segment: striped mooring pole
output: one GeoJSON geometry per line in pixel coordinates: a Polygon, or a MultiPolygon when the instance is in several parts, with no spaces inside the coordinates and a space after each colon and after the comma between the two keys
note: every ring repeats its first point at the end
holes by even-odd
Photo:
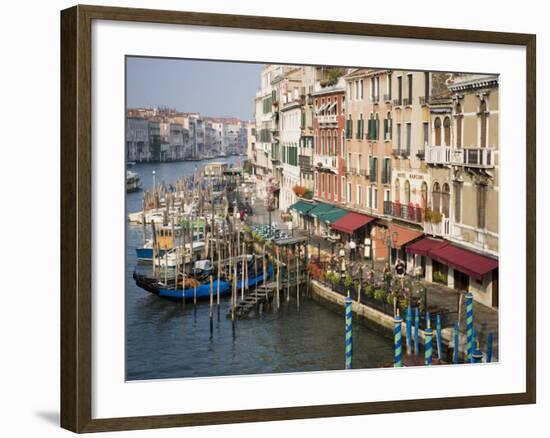
{"type": "Polygon", "coordinates": [[[493,339],[493,334],[491,333],[490,332],[487,339],[487,343],[486,362],[489,363],[490,363],[492,359],[493,339]]]}
{"type": "Polygon", "coordinates": [[[473,328],[472,331],[472,354],[469,362],[472,363],[474,363],[474,351],[476,346],[477,338],[477,333],[475,328],[473,328]]]}
{"type": "Polygon", "coordinates": [[[473,335],[474,337],[473,328],[473,294],[469,292],[465,294],[466,302],[466,323],[467,345],[467,362],[471,362],[472,358],[473,346],[473,335]]]}
{"type": "Polygon", "coordinates": [[[438,359],[441,360],[442,358],[442,342],[441,323],[440,314],[436,314],[436,336],[437,350],[438,359]]]}
{"type": "Polygon", "coordinates": [[[433,348],[432,343],[433,330],[431,326],[429,318],[427,318],[427,326],[424,333],[425,337],[425,364],[428,365],[432,365],[433,348]]]}
{"type": "Polygon", "coordinates": [[[415,355],[419,355],[419,320],[420,320],[418,307],[416,307],[415,310],[414,331],[414,351],[415,355]]]}
{"type": "Polygon", "coordinates": [[[408,354],[412,354],[412,310],[410,304],[407,306],[406,315],[406,334],[407,352],[408,354]]]}
{"type": "Polygon", "coordinates": [[[453,362],[456,364],[460,363],[459,362],[459,325],[457,319],[454,323],[454,343],[453,362]]]}
{"type": "Polygon", "coordinates": [[[345,302],[345,369],[352,369],[352,311],[351,309],[352,305],[352,301],[350,297],[348,292],[345,302]]]}
{"type": "Polygon", "coordinates": [[[481,363],[483,354],[482,353],[479,347],[479,341],[478,341],[472,353],[472,363],[481,363]]]}
{"type": "Polygon", "coordinates": [[[403,318],[399,314],[399,310],[397,310],[397,314],[394,318],[394,367],[402,367],[402,338],[401,329],[403,318]]]}

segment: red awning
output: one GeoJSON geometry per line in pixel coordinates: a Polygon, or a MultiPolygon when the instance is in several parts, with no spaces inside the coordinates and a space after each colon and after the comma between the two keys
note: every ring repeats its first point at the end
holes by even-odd
{"type": "Polygon", "coordinates": [[[348,234],[352,234],[358,229],[366,225],[376,219],[373,217],[353,212],[350,212],[344,216],[333,223],[331,226],[334,229],[348,234]]]}
{"type": "Polygon", "coordinates": [[[451,244],[429,251],[429,255],[436,260],[444,263],[480,281],[482,280],[482,276],[498,267],[498,260],[485,256],[476,253],[456,246],[451,244]]]}
{"type": "Polygon", "coordinates": [[[406,248],[406,252],[412,254],[416,254],[424,256],[427,256],[430,251],[440,248],[444,246],[448,245],[448,242],[433,239],[429,238],[425,238],[413,243],[406,248]]]}
{"type": "Polygon", "coordinates": [[[392,236],[393,246],[395,248],[399,248],[404,245],[422,236],[423,234],[422,232],[399,226],[390,223],[389,230],[392,236]]]}

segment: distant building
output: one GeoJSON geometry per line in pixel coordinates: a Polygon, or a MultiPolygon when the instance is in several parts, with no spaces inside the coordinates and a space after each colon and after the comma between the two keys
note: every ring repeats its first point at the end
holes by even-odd
{"type": "Polygon", "coordinates": [[[126,157],[127,161],[134,161],[141,162],[150,160],[149,139],[149,129],[148,120],[142,118],[132,117],[127,117],[126,138],[126,157]]]}

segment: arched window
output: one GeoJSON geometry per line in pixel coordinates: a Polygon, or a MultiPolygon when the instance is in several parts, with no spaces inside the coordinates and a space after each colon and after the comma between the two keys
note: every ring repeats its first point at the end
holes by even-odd
{"type": "Polygon", "coordinates": [[[410,195],[410,184],[408,180],[406,180],[404,186],[404,202],[407,206],[411,202],[410,195]]]}
{"type": "Polygon", "coordinates": [[[331,136],[330,131],[326,131],[326,134],[327,146],[325,154],[328,155],[330,155],[331,154],[332,146],[331,136]]]}
{"type": "Polygon", "coordinates": [[[441,119],[438,117],[437,116],[434,122],[435,138],[435,145],[437,146],[441,146],[441,119]]]}
{"type": "Polygon", "coordinates": [[[399,179],[396,179],[394,185],[394,201],[398,203],[400,199],[400,183],[399,179]]]}
{"type": "Polygon", "coordinates": [[[451,138],[451,122],[449,117],[445,117],[444,122],[444,138],[445,146],[450,146],[451,138]]]}
{"type": "Polygon", "coordinates": [[[449,216],[450,192],[450,188],[448,184],[444,183],[442,187],[441,199],[442,209],[442,213],[447,219],[449,216]]]}
{"type": "Polygon", "coordinates": [[[423,182],[421,186],[421,206],[424,210],[427,206],[427,202],[428,188],[426,182],[423,182]]]}
{"type": "Polygon", "coordinates": [[[486,102],[483,100],[480,105],[479,117],[480,121],[480,147],[485,148],[487,145],[486,138],[487,140],[487,123],[488,119],[487,108],[486,102]]]}
{"type": "Polygon", "coordinates": [[[326,153],[325,144],[325,132],[323,129],[321,132],[321,154],[325,155],[324,154],[326,153]]]}
{"type": "Polygon", "coordinates": [[[459,102],[456,107],[456,131],[455,135],[456,139],[456,147],[458,148],[462,148],[462,116],[463,118],[461,105],[459,102]]]}
{"type": "Polygon", "coordinates": [[[438,182],[435,182],[433,186],[432,195],[432,201],[433,211],[440,211],[440,201],[441,195],[440,190],[440,186],[438,182]]]}

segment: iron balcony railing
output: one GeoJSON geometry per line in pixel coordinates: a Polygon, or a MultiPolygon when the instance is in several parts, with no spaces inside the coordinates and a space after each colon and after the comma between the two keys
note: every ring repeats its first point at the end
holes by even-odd
{"type": "Polygon", "coordinates": [[[392,217],[419,224],[423,222],[423,209],[415,206],[403,204],[396,202],[388,201],[384,201],[384,214],[392,217]]]}

